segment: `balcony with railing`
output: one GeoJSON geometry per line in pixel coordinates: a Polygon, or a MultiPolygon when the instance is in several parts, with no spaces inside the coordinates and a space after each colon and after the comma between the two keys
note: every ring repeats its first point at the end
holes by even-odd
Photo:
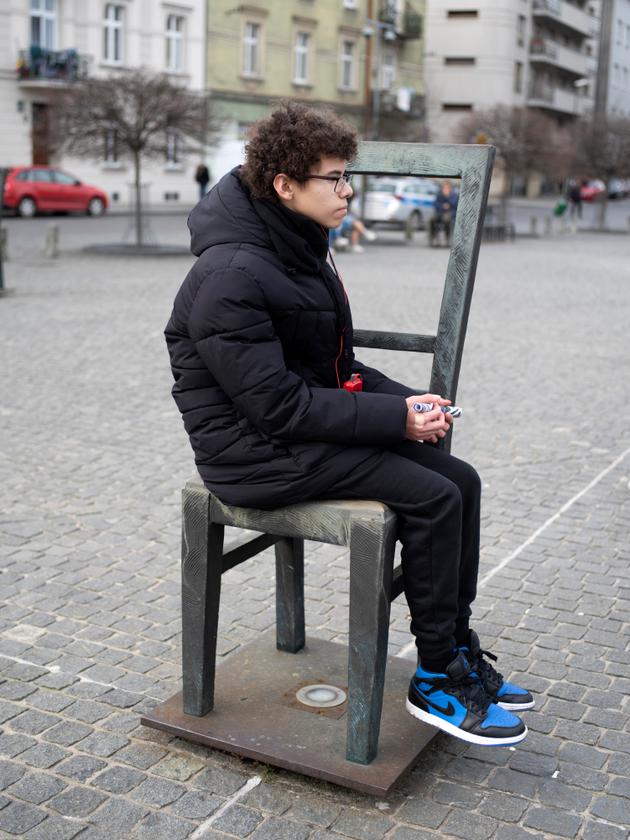
{"type": "Polygon", "coordinates": [[[379,12],[378,16],[380,21],[391,25],[397,35],[402,38],[409,39],[416,39],[422,37],[423,25],[422,15],[417,12],[409,2],[401,3],[394,0],[390,0],[390,2],[384,2],[379,12]]]}
{"type": "Polygon", "coordinates": [[[593,19],[587,12],[565,0],[533,0],[533,16],[546,19],[576,32],[585,37],[593,34],[593,19]]]}
{"type": "Polygon", "coordinates": [[[581,112],[578,89],[568,90],[547,80],[534,78],[529,88],[527,105],[531,107],[554,111],[560,114],[575,116],[581,112]]]}
{"type": "Polygon", "coordinates": [[[589,68],[589,56],[576,50],[571,49],[548,38],[533,37],[530,44],[530,62],[537,64],[548,64],[562,69],[579,77],[587,76],[589,68]]]}
{"type": "Polygon", "coordinates": [[[74,49],[56,50],[49,50],[33,44],[29,49],[19,51],[16,70],[19,83],[23,86],[33,85],[39,87],[49,85],[58,86],[78,81],[87,77],[89,73],[90,60],[87,56],[81,55],[74,49]]]}

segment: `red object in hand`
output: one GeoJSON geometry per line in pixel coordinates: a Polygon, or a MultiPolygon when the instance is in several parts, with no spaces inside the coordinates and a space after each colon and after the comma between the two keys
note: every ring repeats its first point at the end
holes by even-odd
{"type": "Polygon", "coordinates": [[[349,380],[345,381],[343,384],[343,388],[348,391],[353,392],[361,392],[363,388],[363,383],[362,378],[360,374],[352,374],[349,380]]]}

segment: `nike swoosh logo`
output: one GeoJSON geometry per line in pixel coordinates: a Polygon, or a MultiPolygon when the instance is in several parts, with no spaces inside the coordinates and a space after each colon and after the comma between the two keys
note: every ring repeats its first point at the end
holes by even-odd
{"type": "Polygon", "coordinates": [[[449,716],[453,716],[455,712],[455,709],[452,703],[449,701],[446,707],[439,706],[439,705],[431,701],[425,696],[421,695],[423,700],[428,706],[444,715],[449,716]]]}

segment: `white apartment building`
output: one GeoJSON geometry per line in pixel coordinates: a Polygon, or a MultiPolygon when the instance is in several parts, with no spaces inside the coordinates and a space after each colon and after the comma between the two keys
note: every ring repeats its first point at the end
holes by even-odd
{"type": "MultiPolygon", "coordinates": [[[[187,0],[171,2],[164,0],[120,0],[113,2],[98,0],[3,0],[0,9],[0,165],[54,164],[62,167],[83,181],[97,185],[108,193],[113,207],[128,205],[133,174],[131,163],[123,157],[113,136],[104,136],[102,152],[97,160],[72,158],[54,159],[47,143],[49,118],[59,92],[85,75],[108,76],[140,67],[169,74],[191,90],[203,90],[205,86],[205,38],[206,0],[187,0]]],[[[187,159],[174,136],[164,160],[150,160],[143,164],[142,178],[150,203],[192,204],[199,197],[193,175],[198,159],[187,159]]]]}
{"type": "MultiPolygon", "coordinates": [[[[607,79],[604,79],[605,89],[605,111],[612,116],[630,117],[630,0],[610,0],[612,8],[608,21],[609,25],[608,39],[610,47],[609,51],[607,79]]],[[[599,15],[601,11],[601,0],[592,0],[593,9],[599,15]]]]}
{"type": "Polygon", "coordinates": [[[490,108],[500,104],[540,109],[562,122],[592,108],[596,59],[593,54],[598,24],[592,5],[583,0],[426,0],[425,73],[428,123],[433,141],[451,141],[458,122],[470,111],[490,108]]]}

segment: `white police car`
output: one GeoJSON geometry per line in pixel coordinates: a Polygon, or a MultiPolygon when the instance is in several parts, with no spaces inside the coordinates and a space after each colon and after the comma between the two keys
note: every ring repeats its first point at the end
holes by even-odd
{"type": "Polygon", "coordinates": [[[405,227],[409,219],[413,230],[418,230],[424,227],[427,219],[432,216],[435,198],[439,191],[439,183],[425,178],[406,178],[400,179],[380,178],[369,180],[367,187],[363,220],[366,224],[383,223],[398,227],[405,227]]]}

